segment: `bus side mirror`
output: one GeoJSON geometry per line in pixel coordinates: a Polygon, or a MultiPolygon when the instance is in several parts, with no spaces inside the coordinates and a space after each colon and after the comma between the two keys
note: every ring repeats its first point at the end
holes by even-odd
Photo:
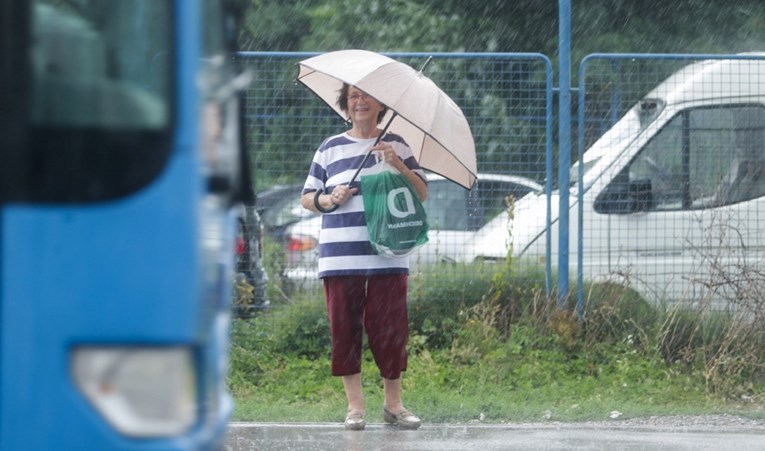
{"type": "Polygon", "coordinates": [[[639,179],[637,180],[632,180],[625,184],[621,183],[614,183],[601,193],[595,201],[594,206],[595,211],[599,213],[610,214],[626,214],[643,211],[649,211],[654,207],[651,179],[639,179]]]}

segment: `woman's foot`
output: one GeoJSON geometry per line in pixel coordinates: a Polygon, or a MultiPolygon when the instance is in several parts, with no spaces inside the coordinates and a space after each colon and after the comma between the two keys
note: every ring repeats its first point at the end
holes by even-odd
{"type": "Polygon", "coordinates": [[[364,416],[364,412],[360,411],[353,411],[349,410],[344,423],[346,430],[364,430],[366,423],[364,416]]]}
{"type": "Polygon", "coordinates": [[[403,429],[418,429],[421,425],[421,420],[416,416],[404,408],[394,413],[385,408],[384,409],[384,422],[391,424],[396,425],[403,429]]]}

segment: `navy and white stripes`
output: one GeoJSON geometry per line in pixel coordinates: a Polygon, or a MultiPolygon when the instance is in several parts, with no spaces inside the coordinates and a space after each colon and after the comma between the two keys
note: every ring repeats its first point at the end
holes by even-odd
{"type": "MultiPolygon", "coordinates": [[[[359,192],[346,203],[335,211],[323,215],[319,243],[319,277],[343,275],[363,275],[393,273],[407,273],[409,264],[408,257],[391,258],[378,255],[371,246],[364,217],[363,193],[359,192]]],[[[315,153],[303,191],[303,195],[321,189],[330,194],[335,186],[347,184],[356,172],[369,149],[374,143],[375,139],[356,139],[344,133],[327,138],[315,153]]],[[[388,133],[381,140],[390,144],[408,167],[425,180],[425,175],[415,159],[410,148],[400,136],[388,133]]],[[[369,157],[352,187],[360,188],[360,178],[367,174],[375,171],[376,159],[373,155],[369,157]]]]}

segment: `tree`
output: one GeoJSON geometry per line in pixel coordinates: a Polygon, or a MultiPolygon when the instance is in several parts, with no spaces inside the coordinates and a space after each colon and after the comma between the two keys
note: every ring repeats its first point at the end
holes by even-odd
{"type": "Polygon", "coordinates": [[[239,36],[239,44],[241,49],[246,50],[271,51],[292,51],[301,50],[302,40],[310,33],[310,13],[315,6],[325,2],[318,0],[282,0],[278,2],[270,0],[244,0],[248,2],[245,12],[245,17],[239,36]]]}
{"type": "MultiPolygon", "coordinates": [[[[279,2],[264,0],[249,0],[246,23],[240,41],[246,49],[282,51],[297,50],[326,51],[344,48],[363,48],[380,51],[511,52],[540,52],[554,57],[558,46],[558,2],[531,0],[399,0],[358,2],[354,0],[290,0],[279,2]]],[[[585,2],[572,0],[572,48],[576,58],[594,52],[653,52],[694,53],[711,52],[730,53],[763,49],[761,31],[765,25],[765,11],[759,0],[738,0],[730,5],[708,0],[654,0],[637,2],[629,0],[589,0],[585,2]]]]}
{"type": "MultiPolygon", "coordinates": [[[[277,51],[327,51],[350,48],[360,48],[384,52],[540,52],[556,63],[558,50],[558,2],[531,0],[368,0],[362,3],[355,0],[234,0],[248,4],[240,41],[246,50],[277,51]]],[[[749,51],[762,47],[761,29],[765,23],[765,9],[760,6],[760,0],[739,0],[730,6],[707,0],[649,0],[636,2],[631,0],[572,0],[572,58],[575,76],[577,63],[589,53],[727,53],[749,51]]],[[[539,92],[544,81],[529,75],[544,72],[528,68],[529,61],[496,61],[464,63],[454,61],[436,61],[428,67],[427,74],[448,92],[473,119],[474,133],[483,164],[495,167],[511,157],[534,170],[545,165],[538,149],[543,149],[544,137],[533,131],[543,117],[529,111],[541,111],[545,105],[536,105],[525,92],[539,92]],[[498,95],[480,81],[489,80],[504,87],[498,95]]],[[[311,116],[300,102],[303,92],[291,82],[295,72],[274,60],[255,69],[259,93],[254,108],[265,108],[270,101],[278,114],[271,115],[252,109],[253,142],[259,143],[255,161],[284,167],[282,174],[305,167],[316,142],[299,142],[304,138],[296,117],[325,124],[328,131],[342,127],[341,123],[323,108],[320,117],[311,116]],[[294,151],[298,158],[283,158],[294,151]],[[280,69],[278,76],[265,72],[280,69]]],[[[610,103],[609,90],[595,88],[592,92],[600,92],[610,103]]],[[[417,67],[421,60],[405,61],[417,67]]]]}

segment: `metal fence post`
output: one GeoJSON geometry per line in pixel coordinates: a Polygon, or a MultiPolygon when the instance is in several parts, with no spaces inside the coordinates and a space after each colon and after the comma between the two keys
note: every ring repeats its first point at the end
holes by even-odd
{"type": "Polygon", "coordinates": [[[559,231],[558,278],[558,304],[562,307],[568,295],[569,287],[569,279],[568,275],[569,263],[569,176],[571,140],[571,117],[570,62],[571,6],[570,0],[559,0],[559,7],[559,145],[559,231]]]}

